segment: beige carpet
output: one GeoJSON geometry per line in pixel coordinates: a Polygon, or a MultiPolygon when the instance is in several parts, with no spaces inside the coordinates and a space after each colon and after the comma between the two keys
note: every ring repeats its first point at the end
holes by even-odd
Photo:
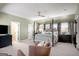
{"type": "Polygon", "coordinates": [[[67,43],[57,43],[53,48],[52,46],[51,54],[49,55],[58,56],[79,56],[79,50],[76,50],[78,49],[74,47],[73,44],[67,43]]]}
{"type": "MultiPolygon", "coordinates": [[[[58,43],[53,47],[52,48],[50,54],[50,56],[79,56],[79,52],[72,44],[68,43],[58,43]]],[[[27,57],[29,52],[28,51],[28,47],[31,43],[32,44],[34,43],[31,41],[24,40],[26,41],[16,42],[11,46],[6,47],[4,48],[0,48],[0,53],[8,53],[10,55],[17,56],[17,49],[21,49],[26,55],[27,57]]]]}

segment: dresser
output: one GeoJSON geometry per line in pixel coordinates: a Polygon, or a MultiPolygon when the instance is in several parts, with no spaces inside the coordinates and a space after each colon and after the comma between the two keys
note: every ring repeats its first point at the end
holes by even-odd
{"type": "Polygon", "coordinates": [[[4,35],[0,35],[0,48],[5,47],[11,45],[12,45],[12,35],[6,34],[4,35]]]}

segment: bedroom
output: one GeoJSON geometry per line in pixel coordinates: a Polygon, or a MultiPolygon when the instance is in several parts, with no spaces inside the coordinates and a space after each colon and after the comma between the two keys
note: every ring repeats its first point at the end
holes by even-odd
{"type": "MultiPolygon", "coordinates": [[[[12,41],[13,42],[13,45],[12,46],[8,46],[0,49],[0,53],[7,53],[11,55],[15,56],[15,55],[18,55],[16,54],[18,49],[20,49],[24,52],[29,48],[25,46],[27,46],[31,44],[32,45],[34,41],[40,41],[40,40],[49,40],[51,42],[51,46],[53,46],[56,49],[56,51],[54,51],[54,53],[50,52],[51,54],[50,55],[79,55],[78,53],[79,51],[76,51],[78,47],[79,48],[79,40],[78,40],[79,31],[78,31],[79,27],[77,26],[79,24],[78,18],[79,18],[78,14],[79,14],[79,11],[78,10],[79,10],[79,4],[78,3],[73,4],[73,3],[70,3],[68,4],[68,3],[63,4],[63,3],[61,4],[61,3],[55,3],[54,5],[53,3],[46,3],[45,5],[44,3],[39,3],[39,4],[36,3],[33,4],[33,3],[0,3],[0,10],[1,12],[0,12],[0,25],[8,25],[8,34],[12,35],[12,40],[14,35],[14,34],[12,35],[12,33],[11,33],[11,28],[12,26],[11,26],[11,22],[14,22],[16,23],[19,22],[20,23],[20,29],[19,30],[21,31],[19,33],[20,33],[20,35],[17,35],[18,37],[17,39],[15,38],[15,42],[13,42],[13,40],[12,41]],[[69,49],[69,52],[71,49],[72,51],[75,50],[76,52],[73,52],[73,53],[66,53],[67,52],[66,49],[65,49],[66,47],[68,47],[67,49],[69,49]],[[64,38],[64,39],[66,42],[70,42],[66,44],[66,43],[60,43],[58,42],[58,39],[59,41],[63,41],[64,42],[63,39],[64,38]],[[61,49],[64,49],[65,51],[63,51],[62,53],[58,51],[61,51],[61,49]],[[75,36],[75,35],[72,34],[76,34],[77,31],[78,35],[75,36]],[[61,39],[61,37],[63,37],[62,40],[59,40],[59,37],[61,39]],[[67,35],[59,35],[59,34],[67,34],[67,35]],[[61,48],[59,48],[59,50],[57,50],[60,45],[61,48]],[[73,38],[75,37],[76,39],[74,40],[73,38]],[[38,26],[38,24],[42,24],[38,26]],[[65,46],[65,48],[62,47],[65,46]],[[60,53],[57,53],[57,51],[60,53]],[[76,22],[78,23],[76,24],[76,22]],[[70,38],[71,40],[69,40],[70,38]],[[34,25],[37,24],[37,25],[34,25]],[[73,26],[73,25],[75,25],[73,26]],[[41,33],[42,32],[42,34],[41,33]],[[45,33],[47,33],[45,34],[45,33]],[[67,38],[67,40],[66,39],[67,38]],[[76,21],[75,20],[76,20],[76,21]],[[73,24],[72,23],[73,23],[73,24]],[[71,24],[72,24],[72,25],[71,24]],[[36,26],[37,26],[37,27],[36,26]],[[36,27],[36,28],[35,27],[36,27]],[[73,29],[73,30],[72,29],[73,29]],[[36,35],[37,35],[37,36],[36,35]],[[19,38],[19,39],[18,39],[19,38]],[[75,40],[76,40],[76,41],[75,40]],[[58,46],[59,45],[59,46],[58,46]],[[58,47],[57,47],[58,46],[58,47]],[[68,47],[69,46],[69,47],[68,47]],[[25,47],[26,47],[26,48],[25,47]],[[56,48],[55,47],[56,47],[56,48]],[[75,48],[76,47],[76,48],[75,48]],[[65,52],[66,51],[66,52],[65,52]],[[64,52],[64,53],[63,53],[64,52]]],[[[27,55],[28,51],[27,51],[27,53],[25,53],[27,55]]],[[[13,28],[13,29],[16,29],[16,28],[13,28]]],[[[15,36],[16,37],[16,36],[15,36]]],[[[52,51],[52,50],[51,50],[52,51]]]]}

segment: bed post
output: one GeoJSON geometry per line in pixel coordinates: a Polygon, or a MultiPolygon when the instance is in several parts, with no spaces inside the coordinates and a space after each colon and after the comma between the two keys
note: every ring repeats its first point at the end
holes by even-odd
{"type": "Polygon", "coordinates": [[[75,48],[77,44],[76,40],[77,38],[76,39],[77,33],[77,21],[75,19],[75,48]]]}
{"type": "Polygon", "coordinates": [[[52,21],[52,27],[51,25],[52,31],[52,46],[54,46],[54,40],[53,29],[53,18],[52,21]]]}
{"type": "Polygon", "coordinates": [[[73,29],[72,38],[72,43],[73,43],[75,47],[75,49],[77,44],[76,39],[77,29],[76,25],[77,27],[77,23],[75,19],[72,23],[73,24],[75,24],[75,26],[71,26],[76,29],[74,31],[73,29]]]}
{"type": "Polygon", "coordinates": [[[33,42],[35,42],[35,22],[34,20],[33,27],[33,42]]]}
{"type": "Polygon", "coordinates": [[[45,30],[45,23],[44,25],[44,32],[45,30]]]}

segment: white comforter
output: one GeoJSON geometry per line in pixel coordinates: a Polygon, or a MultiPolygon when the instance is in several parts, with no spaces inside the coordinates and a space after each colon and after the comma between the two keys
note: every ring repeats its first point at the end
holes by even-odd
{"type": "MultiPolygon", "coordinates": [[[[35,36],[35,40],[40,41],[45,41],[49,39],[51,43],[52,41],[52,32],[47,32],[45,33],[36,34],[35,36]]],[[[58,35],[56,34],[54,34],[54,42],[55,44],[58,40],[58,35]]]]}

